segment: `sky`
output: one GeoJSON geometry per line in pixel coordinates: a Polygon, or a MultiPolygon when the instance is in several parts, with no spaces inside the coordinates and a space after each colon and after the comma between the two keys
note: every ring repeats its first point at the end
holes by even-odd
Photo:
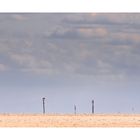
{"type": "Polygon", "coordinates": [[[140,14],[136,13],[65,13],[0,13],[0,113],[42,113],[42,98],[45,97],[45,101],[46,113],[74,113],[74,104],[77,108],[77,113],[91,113],[91,101],[95,100],[95,113],[140,113],[140,92],[140,42],[140,14]]]}

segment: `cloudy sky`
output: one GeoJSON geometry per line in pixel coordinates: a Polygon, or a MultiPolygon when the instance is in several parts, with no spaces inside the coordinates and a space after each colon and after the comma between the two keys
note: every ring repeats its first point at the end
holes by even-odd
{"type": "Polygon", "coordinates": [[[95,113],[140,113],[140,54],[140,14],[110,14],[100,13],[61,14],[49,14],[45,13],[39,14],[27,14],[11,13],[7,14],[1,13],[0,16],[0,113],[42,113],[42,97],[46,97],[46,113],[73,113],[73,106],[76,105],[78,113],[91,113],[91,100],[95,99],[95,113]]]}

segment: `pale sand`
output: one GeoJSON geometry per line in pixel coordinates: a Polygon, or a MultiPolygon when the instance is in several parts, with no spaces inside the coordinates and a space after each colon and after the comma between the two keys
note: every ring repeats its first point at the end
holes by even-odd
{"type": "Polygon", "coordinates": [[[48,114],[44,115],[36,114],[0,114],[0,127],[140,127],[140,114],[135,115],[125,114],[97,114],[93,115],[89,114],[82,114],[74,115],[66,114],[62,115],[58,114],[48,114]]]}

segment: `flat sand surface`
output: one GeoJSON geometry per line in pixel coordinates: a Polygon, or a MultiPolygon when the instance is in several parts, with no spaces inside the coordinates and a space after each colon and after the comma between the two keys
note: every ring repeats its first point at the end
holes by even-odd
{"type": "Polygon", "coordinates": [[[67,114],[63,115],[55,114],[57,115],[49,114],[44,115],[36,114],[0,114],[0,127],[140,127],[140,114],[135,115],[119,114],[93,114],[95,115],[87,114],[81,114],[73,115],[67,114]]]}

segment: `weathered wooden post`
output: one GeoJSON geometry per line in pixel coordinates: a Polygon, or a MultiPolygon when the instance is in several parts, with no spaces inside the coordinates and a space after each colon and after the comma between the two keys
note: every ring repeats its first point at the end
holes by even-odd
{"type": "Polygon", "coordinates": [[[94,114],[94,100],[92,100],[92,114],[94,114]]]}
{"type": "Polygon", "coordinates": [[[74,105],[74,113],[76,116],[76,105],[74,105]]]}
{"type": "Polygon", "coordinates": [[[43,104],[43,114],[45,114],[45,97],[42,98],[43,104]]]}

